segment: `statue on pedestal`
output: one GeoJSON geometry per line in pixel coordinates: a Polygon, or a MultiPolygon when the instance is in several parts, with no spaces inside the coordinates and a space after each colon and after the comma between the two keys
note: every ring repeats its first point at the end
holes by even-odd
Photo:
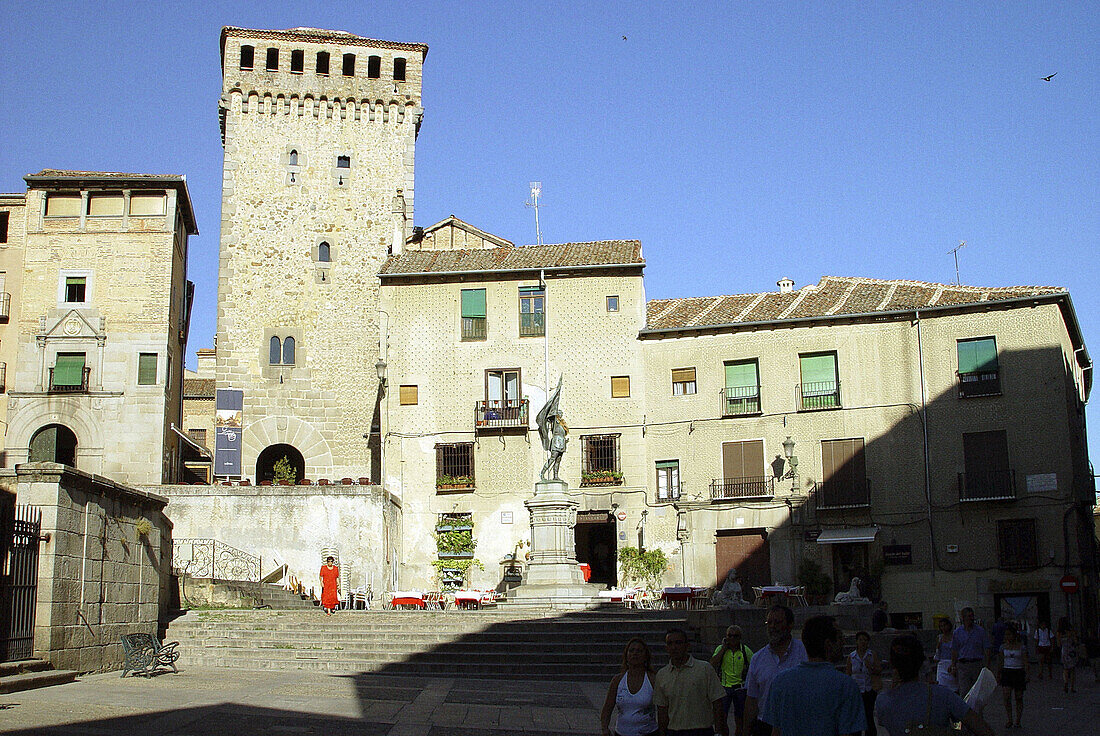
{"type": "Polygon", "coordinates": [[[548,398],[546,403],[538,413],[536,419],[541,440],[544,448],[550,454],[540,474],[540,478],[544,481],[549,480],[548,473],[552,470],[552,480],[559,480],[560,464],[568,442],[568,428],[564,421],[562,412],[559,406],[560,397],[562,386],[561,376],[557,387],[548,398]]]}

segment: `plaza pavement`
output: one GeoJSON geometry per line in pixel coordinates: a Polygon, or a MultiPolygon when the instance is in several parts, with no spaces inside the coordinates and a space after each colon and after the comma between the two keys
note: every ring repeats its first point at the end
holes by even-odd
{"type": "MultiPolygon", "coordinates": [[[[84,676],[74,683],[0,696],[0,733],[42,736],[123,736],[153,734],[172,736],[225,736],[319,734],[330,736],[493,736],[598,734],[598,712],[606,690],[606,684],[586,682],[485,680],[291,671],[189,668],[148,679],[133,677],[120,679],[117,672],[84,676]]],[[[1100,713],[1100,689],[1089,670],[1079,669],[1077,694],[1063,695],[1060,681],[1031,681],[1026,696],[1023,729],[1004,731],[1004,713],[999,697],[987,707],[986,717],[999,735],[1024,736],[1095,734],[1100,713]]]]}

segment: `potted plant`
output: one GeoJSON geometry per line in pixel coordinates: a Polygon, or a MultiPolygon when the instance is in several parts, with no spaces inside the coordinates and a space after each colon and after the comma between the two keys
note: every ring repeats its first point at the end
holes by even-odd
{"type": "Polygon", "coordinates": [[[291,464],[287,456],[284,456],[276,462],[273,469],[275,484],[282,485],[294,485],[297,479],[295,469],[291,464]]]}
{"type": "Polygon", "coordinates": [[[619,471],[611,470],[596,470],[582,472],[582,485],[617,485],[622,483],[623,474],[619,471]]]}
{"type": "Polygon", "coordinates": [[[447,474],[443,474],[436,479],[437,489],[465,489],[474,487],[474,482],[472,476],[464,475],[452,476],[447,474]]]}
{"type": "Polygon", "coordinates": [[[441,590],[453,590],[469,586],[469,576],[470,570],[475,568],[484,570],[484,566],[479,560],[471,558],[469,559],[441,559],[433,560],[432,564],[436,571],[441,590]]]}
{"type": "Polygon", "coordinates": [[[806,558],[802,560],[799,566],[798,573],[799,585],[804,586],[808,602],[813,605],[823,605],[829,603],[829,597],[832,593],[833,581],[824,571],[820,564],[815,560],[806,558]]]}
{"type": "Polygon", "coordinates": [[[642,583],[647,589],[655,589],[659,584],[661,576],[668,568],[668,559],[662,549],[640,550],[634,547],[627,546],[619,549],[619,560],[624,580],[629,583],[642,583]]]}
{"type": "Polygon", "coordinates": [[[441,560],[464,559],[473,558],[477,543],[472,534],[472,529],[456,530],[437,532],[435,536],[437,547],[437,555],[441,560]]]}

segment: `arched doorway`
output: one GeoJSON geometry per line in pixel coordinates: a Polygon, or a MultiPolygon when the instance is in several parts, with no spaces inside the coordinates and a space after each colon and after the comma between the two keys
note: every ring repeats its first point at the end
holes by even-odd
{"type": "Polygon", "coordinates": [[[28,462],[53,462],[75,467],[77,440],[76,436],[69,428],[59,424],[51,424],[40,428],[32,437],[29,445],[28,462]]]}
{"type": "Polygon", "coordinates": [[[294,471],[294,481],[296,482],[302,479],[305,473],[305,464],[303,455],[294,446],[287,444],[277,444],[266,447],[259,455],[256,465],[256,480],[258,484],[264,481],[273,481],[275,477],[275,464],[285,457],[294,471]]]}

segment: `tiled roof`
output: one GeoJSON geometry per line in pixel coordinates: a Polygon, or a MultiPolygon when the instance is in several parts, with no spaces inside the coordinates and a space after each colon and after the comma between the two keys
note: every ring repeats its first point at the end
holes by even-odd
{"type": "Polygon", "coordinates": [[[428,49],[427,44],[388,41],[365,38],[348,32],[307,27],[300,27],[282,30],[270,29],[252,29],[227,26],[222,29],[222,44],[224,48],[224,39],[229,36],[262,39],[324,43],[335,43],[343,45],[364,46],[402,50],[419,51],[426,56],[428,49]]]}
{"type": "Polygon", "coordinates": [[[470,272],[502,272],[543,268],[557,269],[581,266],[644,266],[640,242],[635,239],[562,244],[447,251],[409,250],[387,259],[380,272],[380,277],[427,273],[470,272]]]}
{"type": "Polygon", "coordinates": [[[207,378],[185,378],[183,382],[183,395],[185,399],[214,399],[215,395],[215,379],[207,378]]]}
{"type": "Polygon", "coordinates": [[[36,174],[28,175],[32,178],[76,178],[99,179],[128,179],[183,180],[183,176],[175,175],[159,175],[144,173],[132,173],[66,170],[49,169],[43,169],[36,174]]]}
{"type": "Polygon", "coordinates": [[[825,276],[817,285],[786,293],[776,292],[722,296],[652,300],[647,303],[647,330],[704,328],[717,325],[742,324],[883,312],[904,311],[1002,301],[1032,296],[1068,293],[1064,288],[1046,286],[981,287],[939,284],[905,280],[882,280],[863,278],[825,276]]]}

